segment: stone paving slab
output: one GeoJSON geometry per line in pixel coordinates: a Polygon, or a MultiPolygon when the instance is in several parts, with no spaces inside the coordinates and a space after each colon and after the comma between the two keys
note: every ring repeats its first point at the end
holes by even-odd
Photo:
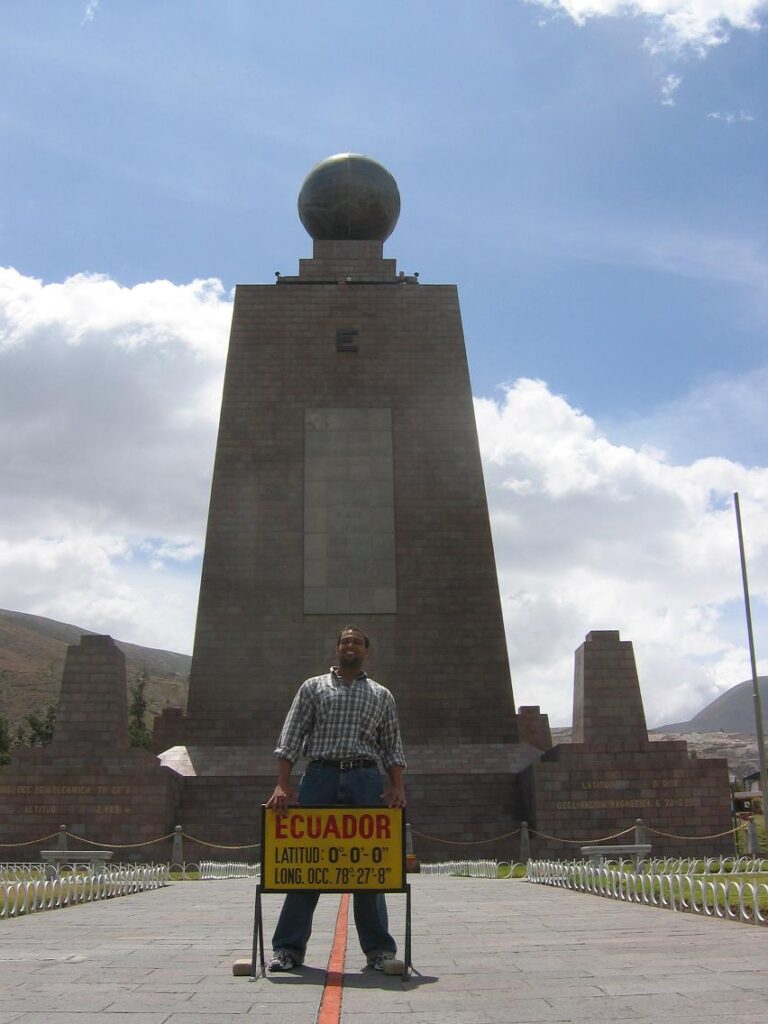
{"type": "MultiPolygon", "coordinates": [[[[367,970],[350,920],[341,1024],[583,1024],[607,1021],[641,1024],[764,1024],[768,1018],[768,929],[637,906],[517,881],[413,876],[413,956],[416,973],[408,982],[367,970]]],[[[315,1024],[339,901],[337,894],[321,898],[305,967],[301,971],[251,980],[231,976],[232,961],[250,955],[254,886],[251,880],[177,883],[162,890],[0,922],[0,1024],[173,1024],[209,1024],[257,1018],[267,1024],[315,1024]]],[[[389,896],[391,927],[403,948],[404,896],[389,896]]],[[[282,898],[270,895],[263,900],[267,935],[273,926],[282,898]]]]}

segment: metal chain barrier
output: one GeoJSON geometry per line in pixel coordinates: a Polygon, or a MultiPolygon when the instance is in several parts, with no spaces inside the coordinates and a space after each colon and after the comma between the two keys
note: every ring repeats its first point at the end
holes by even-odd
{"type": "Polygon", "coordinates": [[[105,843],[89,839],[82,836],[67,831],[56,833],[57,836],[62,834],[79,842],[86,842],[90,845],[105,848],[124,849],[139,848],[149,846],[172,838],[175,833],[170,833],[166,835],[140,843],[125,844],[105,843]]]}
{"type": "MultiPolygon", "coordinates": [[[[411,831],[414,836],[447,845],[462,846],[478,846],[492,843],[520,835],[520,829],[485,840],[467,841],[449,840],[419,832],[412,827],[411,831]]],[[[593,839],[568,839],[541,832],[530,826],[528,830],[530,835],[537,835],[547,839],[570,844],[583,845],[592,845],[623,836],[633,831],[636,826],[633,825],[619,832],[593,839]]],[[[704,837],[685,837],[704,839],[713,837],[702,836],[704,837]]],[[[647,825],[646,830],[651,830],[647,825]]]]}
{"type": "MultiPolygon", "coordinates": [[[[106,843],[90,839],[63,829],[34,840],[0,844],[0,848],[17,848],[38,845],[54,838],[65,836],[80,843],[86,843],[95,847],[119,849],[138,849],[173,839],[179,835],[192,842],[211,849],[230,850],[256,850],[260,848],[261,843],[241,844],[226,844],[210,842],[184,832],[172,832],[144,842],[128,844],[106,843]]],[[[469,841],[447,839],[421,832],[411,828],[412,835],[429,841],[452,846],[482,846],[519,836],[521,832],[520,828],[488,839],[469,841]]],[[[608,840],[619,838],[633,831],[634,825],[619,832],[592,839],[572,839],[551,835],[537,830],[531,826],[527,827],[529,834],[553,841],[576,845],[595,845],[608,840]]],[[[733,828],[720,833],[702,836],[687,836],[664,832],[649,825],[642,826],[648,831],[665,838],[690,841],[698,841],[719,838],[746,830],[749,824],[745,822],[733,828]]]]}
{"type": "Polygon", "coordinates": [[[587,840],[583,839],[567,839],[560,837],[549,835],[530,827],[528,832],[548,839],[571,844],[586,845],[594,845],[607,840],[620,837],[626,835],[634,830],[635,826],[633,825],[622,831],[596,839],[587,840]]]}
{"type": "Polygon", "coordinates": [[[4,843],[0,843],[0,848],[15,848],[36,845],[58,836],[60,832],[56,831],[38,839],[24,842],[4,843]]]}
{"type": "Polygon", "coordinates": [[[520,829],[485,840],[471,841],[447,840],[416,831],[415,829],[411,828],[412,835],[425,839],[449,845],[462,846],[476,846],[489,844],[504,839],[516,836],[520,834],[520,829]]]}
{"type": "Polygon", "coordinates": [[[688,836],[669,833],[656,829],[651,826],[644,826],[647,831],[658,835],[667,838],[692,841],[720,838],[727,835],[735,835],[740,831],[746,830],[749,826],[749,822],[743,822],[742,824],[731,829],[715,834],[700,836],[688,836]]]}
{"type": "Polygon", "coordinates": [[[239,845],[230,845],[214,843],[209,842],[190,835],[182,831],[181,835],[185,838],[199,844],[210,848],[234,850],[247,849],[259,849],[262,843],[258,843],[239,845]]]}
{"type": "MultiPolygon", "coordinates": [[[[91,846],[114,849],[135,849],[153,845],[173,838],[177,834],[173,832],[139,843],[132,843],[124,844],[100,842],[71,832],[65,829],[61,829],[34,840],[9,843],[0,843],[0,848],[12,849],[30,846],[38,845],[52,839],[65,836],[80,843],[86,843],[91,846]]],[[[184,838],[209,848],[226,850],[255,849],[261,847],[260,843],[237,845],[230,845],[218,843],[212,843],[182,832],[181,834],[184,838]]]]}

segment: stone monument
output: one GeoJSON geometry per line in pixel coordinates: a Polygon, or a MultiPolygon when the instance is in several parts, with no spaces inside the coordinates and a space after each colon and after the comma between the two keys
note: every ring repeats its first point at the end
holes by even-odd
{"type": "MultiPolygon", "coordinates": [[[[182,826],[186,834],[185,859],[225,855],[258,842],[259,809],[275,782],[274,746],[287,709],[301,681],[328,668],[339,629],[353,622],[372,637],[371,675],[390,688],[397,699],[408,761],[409,816],[421,858],[463,854],[514,857],[520,824],[529,821],[533,856],[578,856],[578,847],[646,819],[656,853],[721,852],[729,848],[729,795],[726,761],[690,759],[684,742],[649,743],[632,647],[612,631],[590,633],[576,656],[573,743],[553,747],[547,718],[536,706],[515,710],[456,286],[425,284],[382,254],[400,212],[399,189],[390,173],[370,158],[342,153],[312,169],[299,194],[299,216],[313,240],[313,258],[299,260],[299,274],[236,289],[211,496],[187,713],[168,708],[156,723],[154,755],[128,747],[124,656],[108,637],[88,636],[68,652],[55,739],[50,747],[19,751],[0,773],[0,842],[32,840],[64,823],[90,841],[119,845],[147,842],[182,826]],[[686,849],[684,836],[715,836],[686,849]]],[[[169,856],[169,845],[144,849],[143,856],[169,856]]]]}
{"type": "MultiPolygon", "coordinates": [[[[653,856],[719,854],[733,851],[732,822],[727,760],[719,758],[696,759],[690,756],[685,741],[649,741],[632,643],[620,639],[619,631],[592,631],[576,652],[575,663],[572,743],[558,745],[545,753],[540,763],[528,767],[523,777],[530,822],[536,830],[531,849],[534,857],[576,856],[580,839],[584,846],[599,838],[627,829],[639,817],[648,826],[653,856]],[[550,835],[575,840],[569,855],[564,843],[551,840],[550,835]],[[691,836],[711,838],[688,841],[691,836]]],[[[615,842],[633,842],[632,835],[615,842]]]]}
{"type": "MultiPolygon", "coordinates": [[[[299,216],[313,240],[313,258],[300,260],[298,276],[278,275],[274,284],[237,286],[215,464],[184,740],[160,756],[185,779],[181,819],[187,829],[252,842],[257,807],[274,786],[273,748],[288,707],[302,679],[328,669],[339,629],[351,621],[368,631],[372,642],[371,675],[390,688],[397,698],[407,752],[411,818],[420,832],[470,841],[508,832],[519,824],[522,807],[517,774],[541,752],[521,739],[513,699],[487,506],[456,286],[425,284],[383,256],[383,243],[395,227],[400,208],[399,188],[387,170],[367,157],[344,153],[321,162],[308,176],[299,195],[299,216]]],[[[537,711],[528,709],[525,735],[543,723],[537,711]]],[[[427,852],[446,851],[435,842],[427,852]]]]}
{"type": "MultiPolygon", "coordinates": [[[[72,833],[84,836],[86,841],[114,845],[145,843],[170,833],[178,799],[178,779],[148,751],[129,747],[125,656],[109,636],[88,635],[67,650],[53,742],[44,747],[17,748],[9,765],[0,770],[0,838],[3,859],[36,859],[40,850],[22,846],[11,848],[6,845],[13,842],[26,843],[57,831],[64,823],[72,833]]],[[[171,841],[117,852],[114,859],[168,859],[171,841]]]]}

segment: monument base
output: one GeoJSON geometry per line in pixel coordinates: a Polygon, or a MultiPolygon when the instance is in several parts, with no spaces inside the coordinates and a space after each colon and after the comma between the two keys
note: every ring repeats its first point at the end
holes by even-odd
{"type": "Polygon", "coordinates": [[[531,854],[534,858],[579,857],[580,845],[592,844],[631,827],[639,817],[647,829],[653,857],[719,855],[733,853],[732,817],[730,812],[728,767],[725,759],[691,759],[685,741],[652,742],[636,749],[589,751],[584,744],[561,744],[545,754],[542,762],[527,769],[522,779],[532,827],[531,854]]]}
{"type": "Polygon", "coordinates": [[[533,857],[579,857],[581,845],[592,845],[631,828],[640,817],[647,829],[653,856],[717,855],[734,852],[728,768],[726,759],[691,759],[684,741],[650,742],[648,736],[632,642],[621,641],[619,631],[591,631],[575,653],[573,743],[558,745],[547,752],[540,763],[527,769],[522,780],[531,824],[535,830],[530,842],[533,857]]]}
{"type": "MultiPolygon", "coordinates": [[[[519,831],[524,805],[518,778],[523,769],[541,756],[541,750],[527,744],[459,744],[449,752],[420,746],[409,746],[407,782],[409,820],[419,858],[433,860],[455,858],[461,856],[516,857],[520,839],[508,834],[519,831]]],[[[160,762],[176,774],[182,791],[178,819],[186,834],[232,849],[234,857],[254,857],[258,852],[252,844],[260,843],[258,807],[268,799],[276,782],[276,765],[273,753],[259,753],[246,746],[213,746],[179,745],[161,753],[160,762]]],[[[187,861],[210,856],[210,849],[187,838],[184,848],[187,861]]],[[[293,776],[296,785],[303,769],[301,764],[293,776]]]]}
{"type": "MultiPolygon", "coordinates": [[[[535,857],[578,858],[581,846],[610,841],[642,819],[655,856],[714,855],[732,852],[733,842],[727,763],[724,759],[691,759],[685,742],[649,742],[631,644],[620,640],[618,631],[591,632],[576,654],[573,743],[542,750],[550,742],[548,720],[536,707],[521,708],[517,718],[520,733],[528,742],[407,744],[408,815],[417,856],[424,861],[476,858],[521,859],[520,823],[531,825],[530,852],[535,857]]],[[[110,638],[89,636],[68,651],[54,742],[47,747],[17,750],[10,765],[0,770],[0,847],[3,859],[36,859],[64,823],[82,842],[115,850],[115,860],[176,860],[169,836],[179,824],[185,834],[182,858],[188,863],[209,859],[257,860],[261,807],[275,786],[276,766],[272,749],[245,744],[175,744],[158,756],[128,745],[124,657],[110,638]]],[[[179,714],[166,716],[164,736],[181,734],[185,723],[179,714]]]]}
{"type": "Polygon", "coordinates": [[[152,842],[173,832],[179,787],[172,773],[160,767],[152,753],[137,749],[114,753],[75,750],[52,743],[48,747],[17,750],[9,765],[0,771],[0,840],[3,860],[37,860],[42,848],[51,848],[51,838],[65,823],[68,831],[82,838],[82,843],[70,838],[69,845],[104,844],[114,851],[114,861],[168,861],[171,850],[171,838],[152,842]]]}
{"type": "Polygon", "coordinates": [[[114,849],[114,860],[169,860],[172,841],[152,842],[172,833],[179,786],[173,773],[161,767],[153,753],[129,746],[125,658],[110,636],[87,635],[67,650],[53,742],[47,746],[16,749],[9,765],[0,770],[0,855],[5,860],[35,860],[62,824],[86,844],[101,844],[114,849]]]}

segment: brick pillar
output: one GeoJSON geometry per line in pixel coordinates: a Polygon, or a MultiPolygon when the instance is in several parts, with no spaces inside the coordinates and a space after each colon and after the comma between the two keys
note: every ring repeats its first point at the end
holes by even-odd
{"type": "Polygon", "coordinates": [[[582,743],[593,749],[622,746],[646,746],[649,741],[632,642],[620,640],[619,630],[590,631],[583,644],[576,650],[575,663],[572,743],[582,743]]]}
{"type": "Polygon", "coordinates": [[[114,752],[127,750],[129,746],[125,657],[110,636],[88,635],[81,637],[81,644],[68,647],[57,714],[54,741],[56,745],[85,743],[114,752]]]}
{"type": "Polygon", "coordinates": [[[520,741],[544,751],[549,750],[552,746],[552,738],[548,715],[541,713],[540,706],[519,706],[517,717],[520,741]]]}

